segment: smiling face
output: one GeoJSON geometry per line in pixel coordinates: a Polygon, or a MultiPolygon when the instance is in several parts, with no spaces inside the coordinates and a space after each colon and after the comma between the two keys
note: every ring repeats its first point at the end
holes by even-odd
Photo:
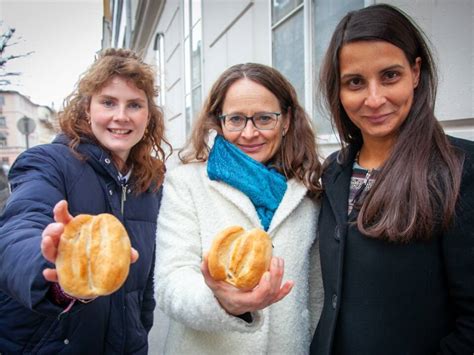
{"type": "Polygon", "coordinates": [[[90,107],[89,111],[91,128],[94,135],[99,142],[114,155],[119,158],[125,163],[131,150],[143,137],[148,121],[149,114],[147,97],[144,91],[137,88],[132,82],[128,81],[121,77],[115,76],[110,79],[102,89],[91,97],[90,107]]]}
{"type": "Polygon", "coordinates": [[[371,140],[382,140],[393,145],[396,139],[400,127],[407,117],[413,102],[414,90],[418,84],[421,60],[417,58],[415,65],[411,65],[401,49],[385,41],[359,41],[346,44],[342,47],[339,55],[340,71],[340,98],[342,106],[350,119],[360,130],[365,144],[371,140]]]}
{"type": "MultiPolygon", "coordinates": [[[[251,121],[248,121],[245,127],[242,131],[232,132],[228,130],[222,125],[223,134],[226,140],[232,143],[253,159],[262,163],[266,163],[273,157],[280,147],[283,133],[287,131],[289,122],[288,118],[282,113],[278,120],[276,127],[271,130],[259,130],[255,128],[251,121]]],[[[247,116],[252,116],[257,113],[268,112],[282,112],[277,97],[271,92],[263,86],[253,81],[244,78],[237,81],[230,86],[227,92],[223,103],[222,112],[223,115],[236,114],[241,114],[247,116]]]]}

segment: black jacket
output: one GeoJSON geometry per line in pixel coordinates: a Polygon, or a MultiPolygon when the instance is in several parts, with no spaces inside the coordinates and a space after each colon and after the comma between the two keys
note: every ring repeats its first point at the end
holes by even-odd
{"type": "Polygon", "coordinates": [[[311,354],[345,354],[356,355],[389,354],[397,355],[474,354],[474,142],[452,138],[452,144],[465,152],[465,158],[462,181],[455,222],[447,232],[434,235],[429,242],[413,242],[406,244],[397,244],[366,237],[359,232],[354,224],[348,224],[348,196],[353,163],[356,153],[356,149],[349,149],[348,160],[342,164],[337,163],[334,154],[323,176],[324,193],[319,222],[320,250],[325,298],[322,315],[311,345],[311,354]]]}
{"type": "Polygon", "coordinates": [[[126,200],[121,212],[121,202],[124,187],[119,183],[118,174],[108,155],[94,144],[81,144],[77,149],[88,158],[82,161],[72,154],[64,138],[60,137],[54,143],[32,148],[18,157],[10,172],[12,194],[0,219],[0,354],[30,353],[37,354],[95,354],[148,353],[147,338],[148,332],[152,326],[155,303],[153,296],[154,288],[153,281],[156,226],[160,194],[149,191],[136,196],[126,188],[126,200]],[[113,294],[99,298],[87,304],[76,303],[69,312],[61,314],[62,308],[52,303],[48,294],[50,283],[45,280],[42,274],[43,269],[51,266],[43,257],[40,250],[41,235],[44,228],[53,221],[53,208],[60,199],[68,200],[70,213],[74,216],[81,213],[94,214],[106,212],[113,214],[123,222],[129,234],[132,245],[140,254],[138,261],[131,266],[129,275],[124,285],[113,294]]]}

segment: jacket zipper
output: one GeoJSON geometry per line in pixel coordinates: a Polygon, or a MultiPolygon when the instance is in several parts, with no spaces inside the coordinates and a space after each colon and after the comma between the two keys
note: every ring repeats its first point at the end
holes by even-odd
{"type": "Polygon", "coordinates": [[[122,217],[124,214],[124,208],[125,202],[127,198],[127,190],[128,186],[129,185],[126,184],[122,185],[121,205],[121,211],[122,217]]]}

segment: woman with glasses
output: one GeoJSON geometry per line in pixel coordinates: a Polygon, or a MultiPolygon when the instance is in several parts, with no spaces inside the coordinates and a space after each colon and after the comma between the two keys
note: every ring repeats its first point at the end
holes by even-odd
{"type": "Polygon", "coordinates": [[[436,73],[430,50],[420,31],[407,15],[392,6],[380,4],[349,13],[339,23],[331,40],[321,71],[321,85],[325,100],[344,147],[328,158],[322,178],[324,191],[319,222],[321,261],[325,293],[323,313],[311,346],[311,353],[317,355],[340,354],[414,354],[421,355],[444,354],[474,354],[474,142],[446,136],[434,113],[436,90],[436,73]]]}
{"type": "Polygon", "coordinates": [[[320,281],[309,284],[308,277],[310,267],[318,267],[320,260],[311,260],[311,256],[316,256],[316,224],[318,208],[320,166],[309,118],[297,100],[295,89],[279,72],[265,65],[248,63],[232,66],[221,75],[212,88],[194,128],[188,144],[180,153],[182,165],[169,173],[165,181],[162,204],[158,222],[157,242],[156,293],[157,303],[172,319],[166,343],[166,354],[256,354],[269,353],[300,354],[306,352],[319,315],[320,281]],[[242,291],[223,282],[216,282],[208,274],[206,254],[215,236],[223,229],[232,225],[239,225],[247,229],[259,227],[269,232],[273,245],[273,256],[269,272],[265,273],[257,287],[250,291],[242,291]]]}

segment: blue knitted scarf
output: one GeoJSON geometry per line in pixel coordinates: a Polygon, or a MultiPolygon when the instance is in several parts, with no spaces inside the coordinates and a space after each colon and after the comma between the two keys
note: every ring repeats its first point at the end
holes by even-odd
{"type": "Polygon", "coordinates": [[[287,186],[285,177],[273,169],[269,168],[248,156],[238,148],[226,140],[218,134],[215,139],[214,145],[210,152],[207,165],[207,171],[210,179],[227,183],[247,195],[255,207],[263,228],[268,231],[273,216],[281,201],[285,193],[287,186]]]}

